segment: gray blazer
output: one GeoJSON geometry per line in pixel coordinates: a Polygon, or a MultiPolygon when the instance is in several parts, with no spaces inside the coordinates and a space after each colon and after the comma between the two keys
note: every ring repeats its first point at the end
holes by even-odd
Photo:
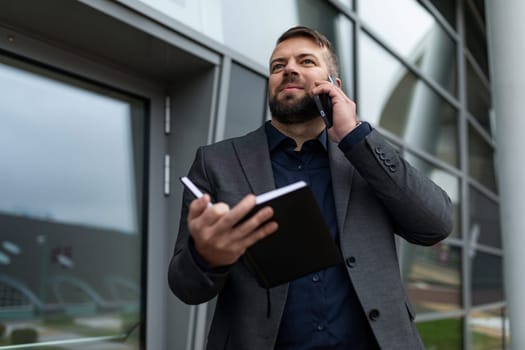
{"type": "MultiPolygon", "coordinates": [[[[354,146],[346,155],[331,141],[328,148],[339,230],[340,244],[349,275],[378,343],[382,349],[424,349],[413,321],[415,316],[408,301],[400,275],[395,245],[394,234],[398,234],[408,241],[420,245],[433,245],[447,237],[451,231],[453,218],[451,201],[445,192],[404,161],[378,132],[373,130],[362,143],[354,146]]],[[[189,249],[190,242],[186,219],[189,202],[194,198],[185,190],[179,233],[173,256],[170,263],[168,280],[172,291],[186,304],[199,304],[218,296],[216,307],[207,342],[207,349],[228,349],[243,350],[273,349],[287,296],[288,283],[268,290],[260,287],[241,259],[227,268],[204,272],[195,261],[189,249]],[[267,315],[268,297],[271,301],[271,314],[267,315]]],[[[199,148],[188,176],[204,191],[212,196],[213,201],[223,201],[233,206],[248,193],[258,194],[275,188],[266,135],[263,126],[247,135],[199,148]]]]}

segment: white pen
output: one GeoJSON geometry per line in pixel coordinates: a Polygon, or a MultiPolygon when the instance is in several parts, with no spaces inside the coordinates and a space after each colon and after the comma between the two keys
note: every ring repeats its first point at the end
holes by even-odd
{"type": "MultiPolygon", "coordinates": [[[[184,177],[180,177],[181,182],[183,183],[185,187],[189,189],[192,194],[197,198],[201,198],[203,195],[202,191],[187,177],[185,175],[184,177]]],[[[208,206],[212,206],[212,203],[210,202],[209,201],[208,206]]]]}

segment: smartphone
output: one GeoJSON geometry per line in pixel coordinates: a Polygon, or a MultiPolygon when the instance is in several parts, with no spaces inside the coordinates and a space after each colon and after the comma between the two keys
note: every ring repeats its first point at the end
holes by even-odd
{"type": "MultiPolygon", "coordinates": [[[[321,117],[325,123],[327,129],[332,127],[333,123],[333,119],[332,102],[330,96],[327,94],[321,94],[315,95],[313,97],[321,117]]],[[[328,81],[337,86],[336,80],[332,76],[328,76],[328,81]]]]}

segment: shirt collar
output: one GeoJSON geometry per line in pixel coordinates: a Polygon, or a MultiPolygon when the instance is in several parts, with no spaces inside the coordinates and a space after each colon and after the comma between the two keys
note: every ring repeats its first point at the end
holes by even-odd
{"type": "MultiPolygon", "coordinates": [[[[265,129],[268,141],[270,151],[272,151],[280,145],[283,141],[288,139],[294,141],[287,136],[283,134],[276,128],[272,125],[270,121],[267,121],[265,125],[265,129]]],[[[328,140],[326,128],[318,135],[317,140],[321,143],[325,150],[327,150],[327,142],[328,140]]]]}

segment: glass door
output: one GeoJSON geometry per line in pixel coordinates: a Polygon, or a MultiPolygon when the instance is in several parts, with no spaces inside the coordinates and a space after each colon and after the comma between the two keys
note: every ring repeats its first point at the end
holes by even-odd
{"type": "Polygon", "coordinates": [[[14,58],[0,55],[0,348],[35,348],[50,344],[52,349],[141,349],[139,331],[143,313],[143,245],[145,234],[145,169],[147,110],[145,100],[14,58]]]}

